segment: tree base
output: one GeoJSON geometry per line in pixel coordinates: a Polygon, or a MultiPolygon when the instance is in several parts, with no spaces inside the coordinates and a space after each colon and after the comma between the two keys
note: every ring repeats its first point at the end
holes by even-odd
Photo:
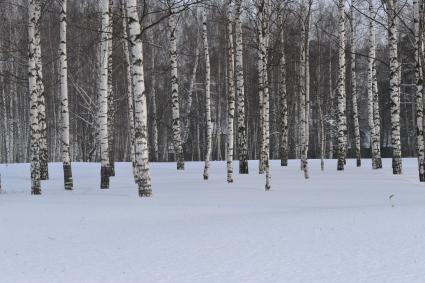
{"type": "Polygon", "coordinates": [[[184,170],[185,169],[184,162],[185,161],[179,160],[177,163],[177,170],[184,170]]]}
{"type": "Polygon", "coordinates": [[[31,190],[31,195],[39,195],[43,194],[41,192],[41,188],[37,187],[39,188],[36,188],[32,187],[31,190]]]}
{"type": "Polygon", "coordinates": [[[110,177],[114,177],[115,175],[115,164],[112,160],[111,164],[112,163],[110,167],[109,168],[109,175],[110,177]]]}
{"type": "Polygon", "coordinates": [[[248,162],[247,160],[243,160],[239,162],[239,174],[249,174],[248,162]]]}
{"type": "Polygon", "coordinates": [[[73,182],[72,173],[72,169],[71,165],[63,165],[64,175],[64,184],[65,190],[73,190],[73,182]]]}
{"type": "Polygon", "coordinates": [[[48,180],[49,178],[48,165],[46,164],[40,168],[40,180],[48,180]]]}
{"type": "Polygon", "coordinates": [[[337,165],[337,171],[344,171],[344,167],[345,163],[344,165],[344,160],[339,159],[337,165]]]}
{"type": "Polygon", "coordinates": [[[284,167],[288,166],[288,160],[286,159],[281,159],[281,166],[284,167]]]}
{"type": "Polygon", "coordinates": [[[103,166],[101,168],[101,183],[100,188],[103,189],[109,189],[109,177],[110,175],[109,170],[110,172],[109,167],[103,166]]]}
{"type": "Polygon", "coordinates": [[[152,190],[150,189],[139,189],[139,197],[151,197],[152,195],[152,190]]]}

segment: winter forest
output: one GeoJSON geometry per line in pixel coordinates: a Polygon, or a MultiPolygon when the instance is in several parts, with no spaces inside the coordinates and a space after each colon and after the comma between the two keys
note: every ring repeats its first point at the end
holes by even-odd
{"type": "MultiPolygon", "coordinates": [[[[35,215],[24,221],[25,213],[45,215],[54,224],[58,237],[68,237],[64,231],[75,226],[75,237],[83,242],[80,253],[91,248],[80,220],[90,217],[92,234],[106,235],[112,242],[99,244],[105,249],[119,246],[130,253],[129,259],[119,252],[112,258],[139,261],[138,252],[152,255],[158,264],[167,257],[179,261],[176,253],[183,253],[185,259],[172,265],[170,278],[150,270],[147,282],[314,282],[424,282],[425,274],[415,269],[425,262],[425,247],[414,251],[417,261],[413,262],[404,253],[401,257],[406,274],[395,267],[403,245],[409,250],[425,239],[425,227],[420,220],[425,212],[425,145],[424,137],[425,21],[425,0],[0,0],[0,231],[11,229],[22,236],[2,235],[0,242],[15,241],[0,257],[0,264],[22,244],[45,243],[48,232],[35,223],[44,223],[35,215]],[[230,270],[234,262],[212,274],[207,270],[213,259],[248,257],[251,247],[247,242],[262,237],[259,231],[270,232],[271,241],[292,258],[298,256],[285,245],[307,245],[300,259],[315,251],[317,257],[301,263],[291,263],[280,269],[278,262],[287,260],[266,245],[259,249],[262,262],[277,259],[270,267],[279,269],[281,273],[254,272],[254,259],[243,261],[239,276],[230,270]],[[370,230],[371,237],[358,236],[362,252],[371,244],[381,252],[365,251],[368,260],[364,263],[357,256],[335,276],[296,271],[307,264],[327,271],[334,260],[323,260],[328,248],[338,254],[336,262],[347,260],[348,244],[339,252],[331,242],[351,242],[351,235],[370,230]],[[189,244],[158,255],[164,244],[185,239],[192,230],[189,240],[201,245],[196,233],[205,233],[212,259],[196,261],[205,255],[189,244]],[[106,217],[134,236],[123,238],[138,243],[131,248],[116,238],[119,232],[102,225],[106,217]],[[315,235],[312,240],[294,235],[282,242],[279,237],[288,229],[315,235]],[[230,237],[242,239],[235,247],[227,242],[229,236],[216,231],[229,226],[236,226],[230,237]],[[292,222],[280,228],[279,220],[290,221],[287,213],[294,213],[307,227],[292,222]],[[381,243],[393,225],[399,226],[400,236],[381,243]],[[213,246],[237,250],[238,255],[217,252],[213,246]],[[203,227],[196,214],[213,222],[198,231],[196,225],[203,227]],[[7,219],[20,219],[30,226],[14,225],[7,219]],[[111,208],[108,204],[113,204],[115,216],[99,214],[111,208]],[[389,276],[388,281],[372,275],[381,271],[389,276]],[[35,230],[35,239],[25,240],[24,234],[35,230]],[[177,232],[176,239],[162,235],[164,231],[177,232]],[[139,230],[140,226],[151,227],[151,234],[139,230]],[[324,232],[325,245],[315,237],[324,232]],[[258,215],[268,215],[272,218],[265,222],[258,215]],[[192,267],[185,266],[180,274],[183,262],[192,262],[192,267]],[[161,224],[152,225],[149,214],[161,224]],[[365,272],[366,263],[377,263],[365,272]],[[145,215],[139,219],[127,211],[145,215]],[[240,231],[253,234],[250,240],[240,231]],[[327,211],[336,205],[339,212],[327,211]],[[363,270],[364,278],[353,269],[363,270]],[[62,211],[60,202],[69,212],[62,211]]],[[[137,282],[150,259],[142,258],[141,262],[128,264],[141,269],[120,274],[108,269],[108,280],[96,273],[89,276],[51,269],[48,276],[41,266],[16,260],[36,274],[14,274],[19,268],[6,264],[6,282],[137,282]]],[[[53,252],[45,252],[47,262],[59,260],[53,252]]],[[[100,260],[95,268],[106,271],[108,265],[100,260]]],[[[94,251],[86,256],[96,261],[102,257],[94,251]]],[[[31,249],[29,260],[38,258],[37,252],[31,249]]],[[[76,258],[71,248],[64,253],[76,258]]]]}

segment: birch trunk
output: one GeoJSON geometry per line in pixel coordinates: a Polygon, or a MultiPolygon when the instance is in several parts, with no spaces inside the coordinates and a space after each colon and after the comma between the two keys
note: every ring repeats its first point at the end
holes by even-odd
{"type": "Polygon", "coordinates": [[[415,68],[416,90],[416,129],[417,147],[418,163],[419,179],[421,182],[425,182],[425,158],[424,145],[423,110],[423,75],[421,57],[421,53],[423,49],[421,29],[420,28],[420,16],[422,12],[423,5],[421,0],[414,0],[413,2],[414,16],[415,46],[414,44],[415,52],[415,68]],[[421,1],[421,5],[417,2],[421,1]]]}
{"type": "Polygon", "coordinates": [[[287,100],[286,77],[286,61],[285,52],[284,29],[284,18],[281,14],[279,18],[281,27],[280,40],[281,48],[280,52],[279,73],[279,85],[280,107],[280,125],[281,131],[280,150],[281,166],[288,166],[288,111],[287,100]]]}
{"type": "MultiPolygon", "coordinates": [[[[156,52],[156,48],[154,40],[155,35],[152,27],[150,32],[149,30],[149,35],[151,43],[152,52],[151,57],[151,69],[152,67],[151,76],[151,83],[150,100],[152,119],[152,130],[153,150],[154,160],[159,162],[159,147],[158,142],[159,144],[158,135],[157,111],[156,96],[156,64],[155,60],[156,52]]],[[[151,21],[152,23],[152,18],[151,21]]]]}
{"type": "Polygon", "coordinates": [[[36,2],[36,13],[38,14],[36,22],[34,23],[35,31],[34,36],[35,58],[36,70],[37,68],[36,77],[36,83],[38,99],[37,105],[38,109],[38,117],[40,133],[40,175],[40,180],[46,180],[49,178],[48,169],[48,160],[47,139],[46,116],[45,96],[44,89],[42,69],[41,52],[41,40],[40,36],[41,22],[41,2],[38,0],[34,2],[36,2]]]}
{"type": "Polygon", "coordinates": [[[227,71],[228,93],[228,108],[227,131],[227,182],[232,184],[233,180],[233,160],[234,130],[233,132],[234,126],[235,98],[234,73],[234,54],[233,37],[233,33],[232,4],[232,0],[228,0],[227,7],[227,35],[228,39],[227,54],[228,73],[227,71]]]}
{"type": "Polygon", "coordinates": [[[202,12],[202,20],[203,32],[202,32],[204,52],[205,62],[205,90],[206,112],[207,131],[206,138],[206,145],[205,164],[203,176],[206,181],[209,177],[210,160],[212,151],[212,132],[213,128],[211,114],[211,95],[210,91],[211,87],[210,75],[211,77],[210,64],[209,49],[208,42],[207,19],[206,12],[204,9],[202,12]]]}
{"type": "Polygon", "coordinates": [[[127,100],[129,121],[129,125],[130,153],[130,159],[132,163],[132,170],[134,179],[137,183],[136,163],[135,158],[135,136],[134,113],[134,102],[132,80],[132,70],[130,58],[128,42],[127,25],[126,21],[127,17],[126,5],[125,1],[121,0],[121,7],[123,18],[123,47],[126,66],[127,88],[127,100]]]}
{"type": "Polygon", "coordinates": [[[397,23],[398,11],[397,0],[387,0],[388,12],[388,36],[390,56],[390,87],[391,109],[391,141],[393,154],[392,161],[393,174],[402,174],[402,161],[401,152],[400,129],[400,90],[399,86],[400,82],[399,71],[400,68],[398,60],[398,50],[397,43],[398,45],[397,32],[397,23]]]}
{"type": "Polygon", "coordinates": [[[376,32],[375,21],[376,13],[374,10],[373,0],[369,0],[369,41],[368,76],[368,121],[370,129],[371,148],[372,154],[372,169],[379,169],[381,164],[380,149],[380,128],[379,105],[379,96],[377,87],[376,76],[376,32]]]}
{"type": "Polygon", "coordinates": [[[352,99],[353,117],[354,131],[355,145],[356,163],[357,167],[361,167],[361,147],[360,130],[358,109],[357,96],[357,87],[356,64],[356,22],[354,10],[354,0],[352,0],[350,12],[351,37],[351,85],[352,99]]]}
{"type": "Polygon", "coordinates": [[[271,189],[270,182],[269,153],[269,119],[268,113],[269,109],[269,99],[267,71],[267,47],[268,27],[266,18],[267,10],[269,4],[268,0],[257,0],[258,35],[259,51],[258,65],[259,79],[259,87],[260,121],[260,130],[261,134],[260,145],[260,151],[259,174],[266,172],[266,183],[265,187],[266,191],[271,189]]]}
{"type": "Polygon", "coordinates": [[[307,160],[308,148],[307,140],[308,132],[307,133],[308,127],[307,117],[308,117],[306,86],[307,78],[306,80],[307,68],[307,46],[306,42],[308,41],[307,28],[308,16],[306,12],[306,7],[305,0],[302,0],[301,5],[301,28],[300,51],[300,68],[299,77],[300,99],[299,101],[300,105],[300,109],[299,113],[300,117],[300,129],[301,151],[301,169],[304,173],[304,177],[307,179],[309,178],[308,167],[308,158],[307,160]]]}
{"type": "Polygon", "coordinates": [[[304,60],[305,68],[305,84],[304,82],[305,90],[305,142],[303,152],[305,163],[304,174],[306,179],[310,178],[309,177],[308,166],[308,152],[309,148],[310,128],[310,52],[309,54],[310,48],[310,37],[309,39],[310,32],[311,12],[312,0],[306,0],[308,1],[306,18],[304,20],[304,26],[305,38],[304,36],[305,44],[304,42],[305,47],[304,51],[305,53],[304,57],[305,61],[304,60]]]}
{"type": "MultiPolygon", "coordinates": [[[[9,124],[7,112],[7,103],[6,94],[3,86],[1,93],[1,100],[2,116],[3,137],[2,141],[5,153],[2,162],[7,163],[9,163],[10,156],[10,149],[9,145],[10,135],[10,131],[8,126],[9,124]]],[[[0,71],[2,71],[2,68],[0,68],[0,71]]],[[[4,79],[3,82],[4,84],[4,79]]]]}
{"type": "Polygon", "coordinates": [[[109,153],[108,130],[108,86],[109,52],[109,45],[110,43],[108,34],[110,25],[109,22],[109,0],[101,0],[102,26],[100,60],[100,71],[99,94],[99,116],[98,114],[99,126],[100,147],[101,155],[101,189],[109,189],[110,164],[109,153]]]}
{"type": "Polygon", "coordinates": [[[40,142],[41,136],[39,118],[38,98],[37,77],[38,68],[36,62],[36,26],[40,20],[40,12],[41,8],[40,4],[40,0],[29,0],[29,25],[28,29],[29,37],[29,70],[28,68],[29,78],[30,110],[30,141],[31,157],[30,161],[31,173],[31,194],[37,195],[41,194],[40,175],[40,142]]]}
{"type": "MultiPolygon", "coordinates": [[[[333,113],[334,105],[334,97],[333,85],[332,76],[332,46],[330,41],[329,44],[329,88],[330,108],[332,115],[333,113]]],[[[332,119],[330,124],[329,125],[329,148],[328,157],[329,159],[333,159],[334,149],[334,128],[333,121],[334,116],[333,114],[331,120],[332,119]]]]}
{"type": "Polygon", "coordinates": [[[345,13],[344,0],[338,0],[339,18],[339,59],[338,82],[338,144],[338,148],[337,155],[338,159],[337,170],[344,170],[345,163],[346,149],[346,137],[347,133],[346,116],[346,105],[345,82],[346,63],[345,60],[345,45],[346,41],[345,28],[345,13]]]}
{"type": "Polygon", "coordinates": [[[171,74],[172,98],[172,121],[173,141],[174,145],[175,157],[177,160],[177,170],[184,170],[184,156],[182,144],[181,125],[180,117],[179,94],[178,76],[177,61],[177,42],[176,31],[177,25],[175,17],[171,8],[170,9],[169,21],[170,45],[171,74]]]}
{"type": "Polygon", "coordinates": [[[113,4],[113,0],[109,0],[109,16],[108,39],[109,43],[108,44],[108,97],[108,104],[107,120],[108,126],[108,144],[109,156],[110,176],[115,176],[115,159],[114,161],[115,153],[115,129],[114,125],[115,121],[115,107],[113,87],[112,73],[113,69],[112,53],[113,47],[113,4]]]}
{"type": "Polygon", "coordinates": [[[60,102],[61,110],[60,109],[61,117],[61,144],[62,158],[64,174],[64,186],[66,190],[73,190],[73,183],[71,163],[69,148],[69,117],[68,94],[68,86],[67,53],[67,39],[66,41],[67,33],[67,0],[62,0],[62,5],[60,13],[60,63],[61,97],[61,104],[60,102]]]}
{"type": "Polygon", "coordinates": [[[148,147],[147,126],[147,108],[144,78],[143,55],[143,46],[142,39],[140,36],[141,30],[138,13],[138,4],[136,0],[128,0],[126,9],[127,9],[131,51],[132,71],[132,78],[134,95],[135,123],[135,156],[138,178],[138,189],[140,197],[150,197],[152,193],[148,159],[149,157],[148,147]]]}
{"type": "Polygon", "coordinates": [[[241,15],[242,11],[241,6],[243,0],[235,0],[235,29],[236,49],[236,53],[235,57],[236,61],[235,71],[236,75],[236,85],[237,107],[237,141],[239,164],[239,174],[249,174],[248,159],[248,145],[246,124],[245,105],[245,93],[243,61],[243,36],[241,15]]]}

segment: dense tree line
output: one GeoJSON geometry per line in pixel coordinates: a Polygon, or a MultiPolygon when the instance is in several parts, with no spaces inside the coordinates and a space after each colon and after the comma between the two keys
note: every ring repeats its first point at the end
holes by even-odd
{"type": "Polygon", "coordinates": [[[357,166],[361,166],[361,158],[371,158],[374,170],[382,167],[381,157],[393,157],[393,174],[402,174],[402,156],[418,156],[420,181],[425,181],[423,111],[423,60],[424,0],[346,0],[330,1],[304,0],[163,0],[159,1],[91,0],[2,0],[0,4],[0,122],[0,157],[2,163],[31,162],[32,193],[41,193],[39,181],[49,179],[48,162],[63,161],[66,190],[73,187],[71,161],[101,162],[101,188],[109,188],[109,177],[114,176],[114,161],[132,161],[134,176],[141,196],[151,196],[149,161],[176,161],[178,170],[184,170],[184,160],[205,160],[204,179],[208,179],[210,160],[227,160],[227,182],[234,182],[234,160],[238,160],[239,174],[254,173],[258,168],[248,168],[247,159],[259,159],[258,172],[266,175],[266,189],[271,188],[269,159],[281,159],[281,166],[287,166],[289,158],[299,158],[305,178],[309,178],[308,158],[337,158],[336,169],[344,170],[347,158],[356,158],[357,166]]]}

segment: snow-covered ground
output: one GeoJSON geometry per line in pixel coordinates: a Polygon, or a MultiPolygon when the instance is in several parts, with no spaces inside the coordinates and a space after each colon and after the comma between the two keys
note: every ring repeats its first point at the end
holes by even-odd
{"type": "Polygon", "coordinates": [[[202,180],[203,162],[187,162],[185,172],[176,172],[174,163],[152,163],[153,197],[149,199],[139,198],[131,176],[130,163],[117,163],[116,177],[112,178],[110,190],[99,190],[99,164],[73,163],[75,191],[69,192],[63,190],[61,164],[50,164],[50,180],[42,183],[43,196],[30,196],[29,165],[1,165],[2,184],[7,193],[0,195],[0,282],[79,282],[148,282],[194,283],[259,282],[425,282],[425,184],[418,183],[416,159],[405,159],[403,176],[391,176],[391,160],[384,160],[384,170],[372,171],[369,160],[363,160],[363,168],[356,168],[353,160],[349,160],[346,172],[336,172],[336,161],[326,161],[326,171],[320,172],[318,161],[310,161],[311,179],[305,181],[299,169],[299,161],[291,161],[288,168],[280,167],[277,161],[272,163],[272,191],[264,192],[264,176],[257,174],[258,163],[253,161],[250,165],[251,174],[247,176],[235,174],[235,184],[226,184],[225,163],[216,161],[212,164],[210,181],[202,180]]]}

